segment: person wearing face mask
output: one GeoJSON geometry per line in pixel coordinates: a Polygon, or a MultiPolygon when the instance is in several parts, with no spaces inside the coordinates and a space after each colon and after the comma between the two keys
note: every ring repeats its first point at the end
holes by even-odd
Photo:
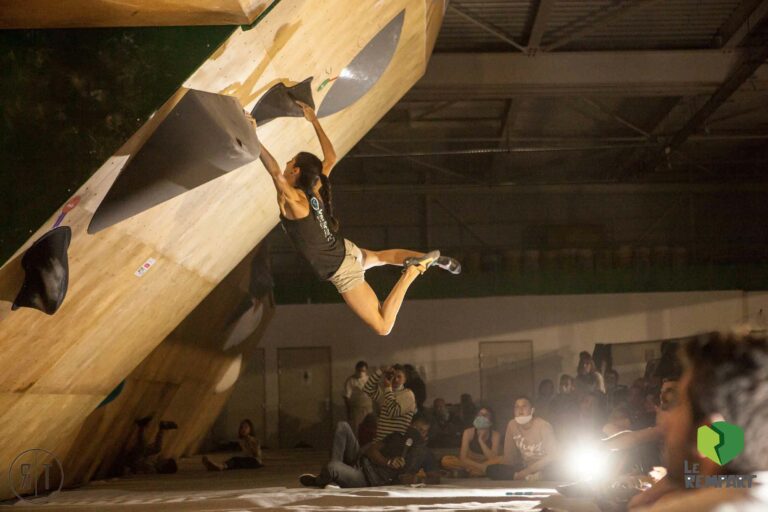
{"type": "Polygon", "coordinates": [[[355,373],[347,379],[345,383],[343,396],[347,410],[348,421],[354,434],[358,436],[359,427],[367,415],[373,412],[373,405],[370,397],[362,391],[368,380],[368,364],[364,361],[359,361],[355,367],[355,373]]]}
{"type": "Polygon", "coordinates": [[[493,480],[538,480],[543,479],[542,472],[546,471],[556,459],[557,449],[557,443],[552,426],[544,420],[534,416],[534,410],[531,400],[526,396],[522,396],[516,399],[514,408],[515,418],[509,422],[505,436],[505,443],[503,459],[504,463],[487,466],[486,474],[493,480]]]}
{"type": "Polygon", "coordinates": [[[405,388],[406,378],[404,369],[401,365],[397,364],[393,366],[383,366],[375,371],[369,378],[363,389],[366,394],[379,405],[379,413],[376,436],[373,441],[380,441],[390,434],[395,432],[402,433],[407,430],[416,411],[416,403],[414,393],[409,389],[405,388]]]}
{"type": "Polygon", "coordinates": [[[463,433],[459,457],[449,455],[442,458],[441,465],[444,469],[451,471],[466,471],[470,477],[478,477],[485,476],[487,467],[495,464],[499,464],[504,461],[500,456],[500,434],[493,428],[494,422],[494,412],[488,407],[483,407],[478,411],[473,423],[473,427],[467,428],[463,433]]]}

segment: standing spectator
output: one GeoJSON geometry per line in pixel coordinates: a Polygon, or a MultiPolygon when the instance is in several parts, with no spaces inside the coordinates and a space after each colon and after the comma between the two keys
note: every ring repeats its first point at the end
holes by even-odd
{"type": "Polygon", "coordinates": [[[424,411],[424,404],[427,396],[426,385],[422,378],[413,365],[409,364],[403,365],[406,376],[406,382],[405,387],[413,391],[415,398],[417,409],[420,413],[424,411]]]}
{"type": "Polygon", "coordinates": [[[379,404],[379,414],[375,441],[380,441],[390,434],[396,432],[402,433],[407,430],[416,411],[416,404],[413,392],[403,386],[407,381],[404,369],[400,364],[389,367],[383,366],[371,375],[363,389],[368,396],[379,404]]]}
{"type": "Polygon", "coordinates": [[[605,384],[603,376],[596,368],[592,357],[587,351],[582,351],[579,356],[580,358],[577,370],[577,378],[590,382],[594,381],[595,389],[596,390],[602,393],[606,392],[605,384]]]}
{"type": "Polygon", "coordinates": [[[508,423],[505,437],[503,463],[487,466],[486,474],[493,480],[522,480],[529,479],[538,480],[542,479],[541,472],[547,470],[556,459],[557,453],[557,443],[552,426],[543,419],[534,417],[534,409],[531,401],[528,397],[522,396],[515,401],[515,418],[508,423]]]}
{"type": "Polygon", "coordinates": [[[555,391],[553,382],[549,379],[545,379],[540,382],[538,389],[538,393],[534,404],[536,410],[537,416],[546,420],[551,421],[551,414],[550,407],[555,391]]]}
{"type": "Polygon", "coordinates": [[[346,407],[348,420],[353,432],[355,436],[359,436],[359,427],[367,415],[373,412],[373,405],[370,397],[362,391],[368,380],[368,364],[364,361],[358,361],[355,366],[355,373],[346,380],[344,387],[344,392],[343,396],[346,407]]]}
{"type": "Polygon", "coordinates": [[[203,456],[202,461],[203,465],[210,471],[218,471],[238,469],[257,469],[263,467],[262,460],[262,454],[259,440],[253,434],[254,430],[253,423],[248,419],[243,419],[239,426],[238,439],[243,455],[232,457],[223,463],[217,463],[210,460],[207,456],[203,456]]]}

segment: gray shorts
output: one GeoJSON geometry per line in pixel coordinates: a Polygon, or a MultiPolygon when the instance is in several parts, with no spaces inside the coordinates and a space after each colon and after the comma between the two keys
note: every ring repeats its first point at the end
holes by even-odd
{"type": "Polygon", "coordinates": [[[352,242],[345,238],[345,255],[342,263],[339,268],[329,280],[337,289],[339,293],[344,293],[364,282],[364,271],[363,267],[364,261],[364,257],[361,249],[352,242]]]}

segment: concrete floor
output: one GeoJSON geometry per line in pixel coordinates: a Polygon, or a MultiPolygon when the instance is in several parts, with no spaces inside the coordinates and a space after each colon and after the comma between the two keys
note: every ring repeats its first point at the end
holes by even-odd
{"type": "MultiPolygon", "coordinates": [[[[179,511],[214,512],[256,510],[405,510],[506,510],[523,511],[542,510],[543,503],[565,510],[592,512],[596,510],[592,504],[565,500],[557,494],[551,483],[493,482],[486,479],[448,479],[438,486],[421,487],[399,486],[359,489],[313,489],[301,487],[296,477],[304,472],[316,472],[327,458],[327,451],[299,450],[264,450],[265,467],[260,469],[219,472],[206,472],[198,457],[179,460],[179,473],[171,475],[140,475],[94,482],[78,489],[66,490],[35,503],[16,503],[28,511],[42,510],[83,511],[93,512],[114,509],[124,511],[179,511]],[[508,492],[526,493],[511,497],[508,492]]],[[[227,455],[216,454],[210,456],[217,461],[225,460],[227,455]]]]}

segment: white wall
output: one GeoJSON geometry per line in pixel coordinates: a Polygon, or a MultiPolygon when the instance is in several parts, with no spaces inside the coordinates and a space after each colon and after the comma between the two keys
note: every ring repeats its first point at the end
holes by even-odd
{"type": "MultiPolygon", "coordinates": [[[[408,362],[423,370],[428,389],[428,403],[437,396],[456,402],[463,391],[480,398],[478,346],[479,341],[533,340],[536,382],[544,378],[557,378],[560,372],[574,373],[580,350],[591,350],[595,343],[654,340],[687,336],[698,332],[729,327],[762,308],[768,309],[768,293],[748,294],[739,291],[549,296],[523,296],[494,298],[406,301],[392,333],[386,337],[375,336],[342,304],[298,305],[279,306],[261,344],[266,351],[267,420],[268,440],[273,446],[277,427],[278,390],[276,368],[276,348],[284,347],[330,346],[332,351],[333,401],[338,420],[343,410],[342,386],[357,360],[366,359],[372,367],[383,363],[408,362]]],[[[235,389],[232,400],[249,400],[235,389]]]]}

